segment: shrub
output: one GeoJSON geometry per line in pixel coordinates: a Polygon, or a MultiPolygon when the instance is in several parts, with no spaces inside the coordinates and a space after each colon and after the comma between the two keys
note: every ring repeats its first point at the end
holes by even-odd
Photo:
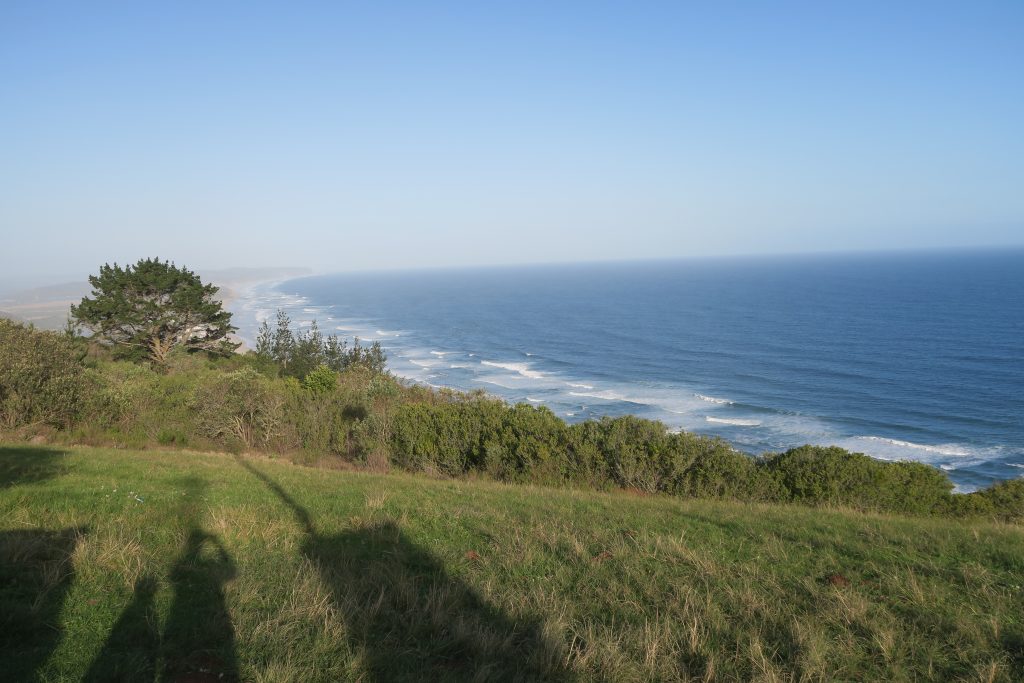
{"type": "MultiPolygon", "coordinates": [[[[549,483],[564,481],[567,473],[566,442],[566,425],[546,407],[536,407],[525,404],[517,404],[510,407],[500,404],[505,409],[491,412],[491,419],[484,421],[485,434],[484,443],[500,447],[501,461],[491,460],[488,464],[489,470],[499,479],[511,481],[535,481],[549,483]],[[495,426],[493,417],[500,417],[500,422],[495,426]]],[[[479,463],[480,450],[477,450],[475,464],[479,463]]]]}
{"type": "Polygon", "coordinates": [[[465,473],[471,464],[481,459],[483,440],[482,421],[479,414],[474,415],[472,403],[437,404],[413,404],[400,407],[391,418],[389,447],[392,462],[405,469],[415,471],[437,470],[449,475],[459,475],[465,473]]]}
{"type": "Polygon", "coordinates": [[[187,445],[188,441],[187,437],[178,430],[166,428],[161,428],[158,432],[156,438],[157,443],[161,445],[168,446],[174,445],[181,446],[187,445]]]}
{"type": "Polygon", "coordinates": [[[85,388],[84,369],[80,361],[85,353],[81,343],[64,334],[36,330],[6,319],[0,319],[0,426],[10,429],[31,424],[44,424],[59,428],[69,427],[79,415],[85,388]]]}
{"type": "Polygon", "coordinates": [[[694,497],[712,497],[751,500],[772,500],[776,495],[771,482],[760,476],[754,460],[749,456],[739,452],[720,439],[701,437],[689,434],[680,434],[679,439],[688,443],[681,450],[691,462],[682,473],[680,485],[673,492],[694,497]]]}
{"type": "Polygon", "coordinates": [[[608,488],[614,484],[608,472],[608,466],[600,445],[602,428],[600,421],[589,420],[566,426],[566,465],[565,470],[566,480],[580,485],[599,488],[608,488]]]}
{"type": "Polygon", "coordinates": [[[785,500],[812,505],[845,505],[867,510],[878,510],[914,513],[931,513],[943,508],[953,486],[941,471],[920,463],[904,462],[890,463],[873,459],[863,454],[849,452],[839,447],[807,446],[791,449],[782,454],[768,457],[762,462],[761,469],[776,478],[785,500]]]}
{"type": "Polygon", "coordinates": [[[248,449],[265,448],[279,434],[281,427],[282,409],[284,401],[279,391],[275,391],[271,380],[250,367],[217,378],[213,383],[199,386],[193,397],[193,407],[199,418],[199,425],[207,437],[228,442],[235,441],[248,449]]]}
{"type": "Polygon", "coordinates": [[[1013,523],[1024,523],[1024,479],[1016,479],[996,483],[985,489],[968,494],[954,496],[948,512],[956,516],[971,517],[980,516],[1013,523]]]}
{"type": "Polygon", "coordinates": [[[338,378],[336,372],[326,365],[321,364],[308,373],[302,380],[302,384],[305,389],[315,394],[323,394],[334,390],[337,386],[338,378]]]}
{"type": "Polygon", "coordinates": [[[664,490],[665,486],[663,466],[668,448],[668,433],[663,424],[630,416],[615,418],[604,418],[597,423],[597,428],[586,431],[588,436],[595,440],[597,449],[604,461],[605,474],[621,487],[653,492],[664,490]]]}

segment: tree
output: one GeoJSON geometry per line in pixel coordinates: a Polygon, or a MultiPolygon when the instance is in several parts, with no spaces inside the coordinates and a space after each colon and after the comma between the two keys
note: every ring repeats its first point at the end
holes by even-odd
{"type": "Polygon", "coordinates": [[[138,360],[147,358],[162,366],[172,348],[179,347],[191,352],[200,351],[228,355],[239,346],[226,338],[235,328],[230,325],[231,314],[214,297],[219,288],[202,282],[194,272],[159,259],[143,259],[133,266],[103,265],[98,275],[89,276],[89,281],[93,288],[92,297],[84,297],[80,304],[71,308],[73,320],[92,331],[101,342],[113,347],[117,355],[138,360]]]}
{"type": "Polygon", "coordinates": [[[358,337],[354,339],[354,343],[350,348],[347,341],[332,334],[324,337],[315,319],[310,324],[309,329],[303,332],[293,332],[291,328],[291,318],[279,308],[276,318],[276,326],[272,328],[266,320],[262,323],[258,332],[255,351],[260,358],[277,363],[283,375],[304,378],[321,365],[338,373],[350,367],[362,367],[378,374],[386,373],[386,354],[379,342],[374,342],[369,346],[361,346],[358,337]]]}
{"type": "Polygon", "coordinates": [[[264,320],[259,327],[255,344],[255,354],[261,358],[267,360],[271,360],[274,358],[273,349],[273,335],[266,320],[264,320]]]}

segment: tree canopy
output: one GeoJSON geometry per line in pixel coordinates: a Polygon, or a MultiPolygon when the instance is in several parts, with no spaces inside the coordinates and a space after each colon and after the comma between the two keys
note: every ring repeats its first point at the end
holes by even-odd
{"type": "Polygon", "coordinates": [[[113,347],[117,355],[138,360],[147,358],[159,365],[164,364],[171,349],[178,347],[191,351],[205,351],[217,354],[230,354],[239,345],[226,339],[236,328],[230,325],[231,315],[215,297],[218,287],[203,282],[194,272],[159,259],[142,259],[133,266],[103,265],[98,275],[88,277],[93,289],[91,297],[84,297],[78,305],[71,308],[73,320],[92,331],[98,340],[113,347]]]}
{"type": "Polygon", "coordinates": [[[277,364],[282,374],[302,379],[322,365],[338,373],[349,367],[364,367],[376,373],[385,373],[387,355],[380,343],[376,341],[367,346],[361,345],[359,338],[355,338],[352,347],[347,341],[332,334],[325,337],[320,331],[317,322],[313,320],[308,330],[301,332],[293,332],[289,315],[278,309],[275,328],[271,328],[266,320],[262,323],[257,336],[255,350],[257,356],[277,364]]]}

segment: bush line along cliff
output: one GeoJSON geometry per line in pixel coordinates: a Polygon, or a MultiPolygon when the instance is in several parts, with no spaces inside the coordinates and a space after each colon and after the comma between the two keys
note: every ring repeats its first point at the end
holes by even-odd
{"type": "Polygon", "coordinates": [[[391,467],[449,477],[478,476],[505,481],[600,489],[623,489],[680,496],[851,507],[866,510],[1020,521],[1024,518],[1024,480],[1003,482],[971,494],[957,496],[944,472],[922,463],[884,462],[834,447],[806,446],[753,459],[717,438],[670,432],[663,424],[630,416],[568,424],[544,407],[510,405],[480,392],[466,393],[407,384],[386,373],[381,347],[349,346],[321,338],[316,330],[287,337],[288,320],[282,316],[276,331],[277,345],[259,345],[259,352],[225,355],[175,348],[158,364],[117,360],[110,349],[82,337],[37,330],[0,319],[0,427],[6,440],[42,437],[57,442],[128,447],[161,446],[281,454],[301,463],[348,463],[380,470],[391,467]]]}

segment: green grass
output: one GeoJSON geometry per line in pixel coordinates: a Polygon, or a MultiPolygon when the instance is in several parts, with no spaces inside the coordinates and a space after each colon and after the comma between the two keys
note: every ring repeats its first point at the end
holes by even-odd
{"type": "Polygon", "coordinates": [[[697,680],[1024,680],[1024,532],[1022,528],[786,507],[594,493],[302,468],[269,460],[197,453],[0,447],[0,677],[5,680],[86,681],[697,680]]]}

